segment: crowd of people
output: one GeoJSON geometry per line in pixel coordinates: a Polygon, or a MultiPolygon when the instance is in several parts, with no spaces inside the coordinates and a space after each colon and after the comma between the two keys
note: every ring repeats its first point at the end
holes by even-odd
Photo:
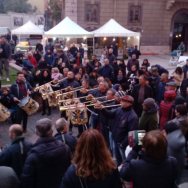
{"type": "MultiPolygon", "coordinates": [[[[187,117],[188,103],[188,60],[183,68],[177,67],[171,76],[164,67],[157,64],[152,66],[146,58],[141,64],[139,60],[140,52],[136,47],[129,51],[129,58],[127,64],[122,60],[117,59],[117,54],[113,54],[113,45],[105,49],[99,59],[95,54],[89,59],[85,56],[83,47],[72,44],[69,49],[64,50],[48,42],[43,53],[43,46],[39,43],[34,51],[31,49],[27,54],[14,56],[18,65],[22,66],[22,71],[17,73],[16,81],[8,88],[1,88],[0,103],[10,110],[12,125],[9,129],[9,136],[12,141],[11,145],[3,150],[0,156],[0,165],[8,168],[2,167],[2,171],[6,171],[10,179],[5,183],[24,188],[37,188],[41,187],[50,188],[70,188],[74,187],[83,188],[103,187],[114,188],[122,187],[122,180],[131,182],[133,187],[137,188],[156,187],[172,188],[179,183],[185,165],[184,161],[188,155],[187,147],[188,131],[188,121],[187,117]],[[52,86],[53,91],[62,90],[69,91],[81,87],[73,93],[75,98],[81,97],[80,102],[85,103],[90,97],[94,106],[88,107],[87,113],[89,121],[83,125],[77,125],[78,129],[77,137],[72,136],[72,124],[67,122],[69,118],[64,111],[60,113],[61,118],[55,122],[56,135],[53,134],[53,122],[47,118],[42,118],[35,123],[36,133],[39,138],[34,145],[25,141],[23,133],[27,131],[27,123],[28,115],[19,105],[20,101],[28,96],[42,100],[42,116],[46,115],[51,118],[53,109],[49,104],[49,100],[41,97],[41,94],[36,92],[36,88],[48,83],[52,86]],[[146,133],[141,141],[141,145],[135,144],[127,156],[127,149],[130,145],[129,132],[134,130],[135,134],[139,129],[146,133]]],[[[3,62],[0,55],[0,62],[3,62]]]]}

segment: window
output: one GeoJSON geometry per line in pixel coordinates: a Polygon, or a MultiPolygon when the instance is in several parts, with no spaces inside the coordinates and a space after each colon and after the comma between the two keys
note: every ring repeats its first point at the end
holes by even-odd
{"type": "Polygon", "coordinates": [[[100,21],[100,4],[98,3],[94,3],[92,4],[88,2],[86,2],[85,5],[85,21],[91,23],[97,23],[97,25],[100,21]]]}
{"type": "Polygon", "coordinates": [[[141,5],[135,5],[131,4],[130,6],[129,4],[129,13],[128,20],[129,18],[128,22],[134,24],[141,24],[142,20],[142,9],[141,5]]]}

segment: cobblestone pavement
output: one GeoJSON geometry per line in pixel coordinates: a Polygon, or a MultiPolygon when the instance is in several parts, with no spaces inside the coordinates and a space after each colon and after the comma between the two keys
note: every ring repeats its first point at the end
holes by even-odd
{"type": "MultiPolygon", "coordinates": [[[[26,139],[29,141],[33,143],[36,141],[37,137],[35,134],[35,122],[40,119],[46,117],[47,117],[53,121],[54,122],[60,117],[60,113],[58,109],[57,108],[53,108],[55,109],[52,109],[52,114],[49,116],[41,116],[41,112],[39,112],[33,115],[28,118],[28,125],[27,132],[25,135],[26,139]]],[[[142,63],[143,59],[147,58],[151,64],[152,65],[159,64],[164,67],[168,69],[172,73],[175,68],[175,66],[173,66],[169,65],[170,56],[165,55],[161,55],[159,56],[141,56],[140,59],[140,64],[142,63]]],[[[7,121],[8,122],[0,122],[0,146],[5,146],[10,143],[10,141],[8,137],[8,129],[11,123],[7,121]]],[[[182,182],[188,182],[188,171],[186,170],[182,178],[182,182]]],[[[74,135],[75,134],[77,134],[77,130],[75,127],[73,130],[74,135]]],[[[187,183],[185,186],[188,187],[187,183]]],[[[54,132],[55,134],[55,129],[54,132]]]]}

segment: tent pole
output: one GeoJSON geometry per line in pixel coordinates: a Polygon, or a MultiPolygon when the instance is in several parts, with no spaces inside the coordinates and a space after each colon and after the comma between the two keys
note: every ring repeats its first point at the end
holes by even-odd
{"type": "Polygon", "coordinates": [[[93,37],[93,54],[95,54],[95,37],[93,37]]]}

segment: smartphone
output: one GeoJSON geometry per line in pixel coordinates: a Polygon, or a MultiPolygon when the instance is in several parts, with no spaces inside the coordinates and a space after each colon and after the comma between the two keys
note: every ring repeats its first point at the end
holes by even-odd
{"type": "Polygon", "coordinates": [[[140,145],[141,147],[142,143],[142,140],[146,133],[146,131],[144,130],[136,130],[134,131],[130,131],[128,134],[128,139],[129,145],[130,147],[134,147],[136,145],[140,145]]]}

